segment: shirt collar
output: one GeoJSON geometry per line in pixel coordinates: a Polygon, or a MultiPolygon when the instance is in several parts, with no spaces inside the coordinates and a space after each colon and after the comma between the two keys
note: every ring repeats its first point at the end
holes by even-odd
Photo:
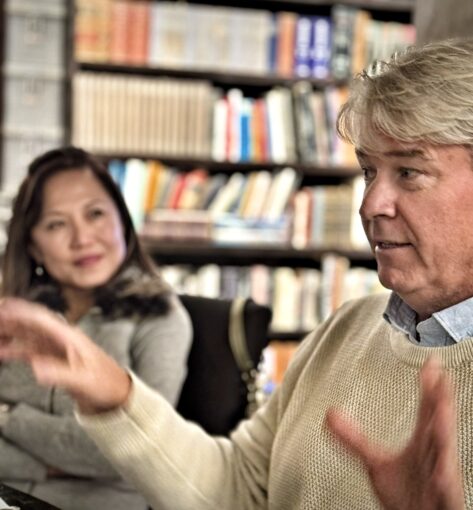
{"type": "Polygon", "coordinates": [[[409,339],[417,344],[432,346],[441,346],[454,344],[468,337],[473,336],[473,322],[471,318],[473,314],[473,297],[465,300],[457,304],[435,313],[429,318],[417,324],[415,311],[408,305],[396,294],[392,292],[383,316],[387,322],[397,329],[408,335],[409,339]]]}

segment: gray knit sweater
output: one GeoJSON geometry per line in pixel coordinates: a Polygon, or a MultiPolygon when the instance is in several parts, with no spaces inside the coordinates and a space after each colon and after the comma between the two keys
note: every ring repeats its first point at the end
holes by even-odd
{"type": "MultiPolygon", "coordinates": [[[[144,499],[125,482],[121,478],[78,424],[73,415],[73,402],[61,389],[47,389],[37,385],[28,366],[18,363],[0,365],[0,401],[15,403],[0,438],[0,480],[53,504],[64,510],[143,510],[147,507],[144,499]],[[68,475],[52,478],[47,476],[48,467],[53,467],[68,475]]],[[[111,319],[104,316],[100,309],[93,309],[77,323],[83,331],[122,365],[131,369],[152,387],[160,391],[171,404],[175,405],[186,374],[186,362],[191,340],[191,325],[186,311],[177,299],[171,297],[169,312],[156,316],[139,317],[136,313],[133,317],[111,319]]]]}
{"type": "Polygon", "coordinates": [[[458,413],[459,455],[464,477],[466,508],[473,509],[473,337],[454,345],[435,348],[416,346],[402,333],[393,328],[382,319],[387,299],[379,295],[347,304],[302,344],[286,374],[285,380],[266,405],[239,426],[230,439],[209,437],[198,427],[182,420],[159,395],[135,379],[132,394],[126,406],[109,413],[79,417],[83,425],[118,469],[142,491],[155,509],[172,510],[378,510],[380,506],[373,493],[366,473],[357,459],[353,458],[332,436],[325,425],[325,415],[328,408],[334,406],[344,410],[359,422],[370,438],[389,447],[400,448],[411,435],[419,404],[419,371],[426,359],[434,352],[440,357],[454,384],[458,413]]]}

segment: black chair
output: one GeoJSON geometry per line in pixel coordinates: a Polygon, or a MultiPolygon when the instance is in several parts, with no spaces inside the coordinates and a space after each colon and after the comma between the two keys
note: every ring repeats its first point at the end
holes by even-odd
{"type": "MultiPolygon", "coordinates": [[[[243,375],[235,357],[230,342],[230,327],[235,328],[234,301],[223,299],[214,299],[196,296],[182,295],[180,299],[190,315],[194,330],[193,341],[188,360],[188,374],[183,386],[177,409],[182,416],[199,424],[208,432],[215,435],[227,435],[247,413],[248,403],[248,395],[247,378],[250,374],[243,375]]],[[[247,298],[243,304],[241,316],[244,320],[240,324],[245,333],[248,355],[252,366],[256,367],[260,360],[262,351],[268,342],[268,329],[272,314],[268,307],[259,305],[247,298]]]]}

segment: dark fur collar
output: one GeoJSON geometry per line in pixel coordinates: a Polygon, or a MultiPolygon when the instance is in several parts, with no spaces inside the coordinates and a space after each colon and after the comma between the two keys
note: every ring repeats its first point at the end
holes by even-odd
{"type": "MultiPolygon", "coordinates": [[[[140,317],[165,315],[170,307],[170,289],[159,276],[147,274],[137,267],[129,267],[120,273],[108,284],[95,290],[96,304],[106,318],[111,319],[136,316],[140,317]]],[[[27,299],[41,303],[53,310],[63,314],[66,312],[66,303],[56,283],[48,278],[48,281],[33,286],[27,299]]]]}

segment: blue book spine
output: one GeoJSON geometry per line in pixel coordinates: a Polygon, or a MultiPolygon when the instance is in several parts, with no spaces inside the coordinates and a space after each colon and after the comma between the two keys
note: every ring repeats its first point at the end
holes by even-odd
{"type": "Polygon", "coordinates": [[[112,178],[115,182],[119,188],[123,195],[123,190],[124,178],[126,170],[124,161],[116,159],[114,159],[109,162],[108,166],[108,170],[112,178]]]}
{"type": "Polygon", "coordinates": [[[301,77],[309,77],[311,74],[311,70],[310,53],[313,28],[313,24],[310,17],[306,16],[299,16],[297,20],[296,27],[294,51],[294,71],[296,76],[301,77]]]}
{"type": "Polygon", "coordinates": [[[268,68],[271,73],[275,73],[277,69],[277,28],[276,17],[275,13],[272,13],[271,26],[270,34],[269,34],[267,43],[268,59],[268,68]]]}
{"type": "Polygon", "coordinates": [[[326,79],[330,77],[331,73],[332,34],[332,23],[330,18],[325,16],[314,16],[312,19],[313,35],[311,43],[312,43],[310,52],[311,60],[312,77],[319,79],[326,79]]]}
{"type": "Polygon", "coordinates": [[[251,124],[252,102],[250,98],[244,98],[243,101],[240,117],[240,125],[241,147],[241,161],[249,161],[251,158],[251,124]]]}

